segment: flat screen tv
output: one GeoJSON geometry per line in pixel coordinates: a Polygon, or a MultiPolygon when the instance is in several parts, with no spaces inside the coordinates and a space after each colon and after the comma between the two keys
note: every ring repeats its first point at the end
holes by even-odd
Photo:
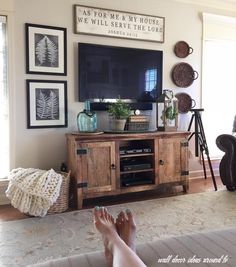
{"type": "Polygon", "coordinates": [[[78,43],[79,79],[79,101],[89,100],[93,102],[109,102],[118,98],[128,100],[131,102],[155,102],[156,98],[160,96],[162,92],[163,55],[163,51],[132,48],[110,46],[82,43],[78,43]]]}

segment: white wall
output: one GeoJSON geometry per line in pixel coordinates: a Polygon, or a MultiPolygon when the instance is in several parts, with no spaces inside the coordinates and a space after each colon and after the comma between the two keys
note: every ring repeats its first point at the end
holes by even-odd
{"type": "MultiPolygon", "coordinates": [[[[58,169],[61,163],[66,160],[66,141],[65,134],[77,130],[76,121],[76,114],[81,111],[83,107],[82,103],[77,102],[77,92],[78,88],[77,79],[77,42],[83,42],[152,49],[163,50],[164,54],[164,66],[163,87],[172,89],[176,92],[185,92],[191,95],[196,101],[198,107],[200,106],[201,86],[201,45],[202,31],[201,12],[203,11],[219,14],[227,14],[227,12],[221,12],[207,8],[202,8],[192,5],[184,4],[169,0],[121,0],[119,1],[109,0],[14,0],[14,77],[15,85],[11,89],[11,97],[13,98],[12,131],[14,132],[13,141],[14,146],[12,155],[14,164],[12,167],[35,167],[47,169],[52,168],[58,169]],[[165,40],[164,44],[142,41],[74,34],[73,31],[74,24],[73,9],[73,4],[87,5],[97,7],[165,17],[165,40]],[[25,61],[25,23],[31,23],[65,27],[68,35],[67,42],[67,52],[68,76],[34,75],[26,74],[25,61]],[[66,80],[68,83],[68,98],[69,128],[41,129],[27,129],[26,124],[26,79],[59,80],[66,80]],[[199,78],[189,87],[184,89],[178,88],[171,81],[170,74],[172,67],[177,63],[183,61],[189,63],[199,74],[199,78]],[[184,59],[180,59],[175,56],[173,52],[173,47],[178,40],[185,40],[194,50],[193,54],[184,59]]],[[[181,129],[186,130],[189,120],[189,115],[185,115],[181,117],[180,123],[181,129]]]]}
{"type": "Polygon", "coordinates": [[[9,11],[13,10],[14,4],[14,0],[0,0],[0,9],[1,11],[5,11],[9,12],[9,11]]]}

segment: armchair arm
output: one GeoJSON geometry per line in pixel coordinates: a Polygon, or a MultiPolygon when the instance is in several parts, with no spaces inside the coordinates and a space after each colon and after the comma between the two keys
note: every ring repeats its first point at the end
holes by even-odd
{"type": "Polygon", "coordinates": [[[221,150],[226,153],[225,154],[222,158],[220,163],[219,168],[221,179],[224,185],[226,185],[227,189],[231,191],[235,190],[236,188],[236,139],[233,135],[227,134],[223,134],[219,136],[218,136],[216,140],[216,144],[220,150],[221,150]]]}

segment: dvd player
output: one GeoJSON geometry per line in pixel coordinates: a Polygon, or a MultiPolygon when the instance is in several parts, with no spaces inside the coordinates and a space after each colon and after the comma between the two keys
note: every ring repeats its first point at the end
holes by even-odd
{"type": "Polygon", "coordinates": [[[127,154],[133,154],[137,153],[141,153],[144,151],[141,149],[129,149],[124,152],[127,154]]]}
{"type": "Polygon", "coordinates": [[[129,164],[125,165],[125,164],[121,166],[122,171],[133,171],[140,170],[149,169],[151,168],[151,164],[149,163],[142,163],[138,164],[129,164]]]}
{"type": "Polygon", "coordinates": [[[120,148],[120,155],[130,154],[145,153],[149,153],[151,152],[151,148],[138,148],[134,149],[128,148],[120,148]]]}

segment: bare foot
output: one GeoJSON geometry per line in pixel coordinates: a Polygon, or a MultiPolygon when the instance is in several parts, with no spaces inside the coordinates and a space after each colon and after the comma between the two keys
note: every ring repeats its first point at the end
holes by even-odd
{"type": "Polygon", "coordinates": [[[136,229],[132,214],[130,211],[126,212],[127,217],[120,214],[120,219],[116,219],[118,220],[117,228],[112,216],[109,214],[105,208],[95,208],[93,212],[94,220],[94,224],[96,228],[102,235],[105,248],[105,251],[110,252],[110,253],[107,259],[109,266],[112,266],[113,263],[115,267],[116,266],[128,267],[132,266],[141,267],[147,267],[137,255],[131,248],[131,246],[134,250],[135,229],[136,229]],[[121,237],[118,234],[117,229],[119,229],[121,237]],[[125,239],[129,246],[124,241],[125,239]]]}
{"type": "Polygon", "coordinates": [[[122,210],[118,215],[118,216],[116,220],[116,225],[117,231],[122,240],[135,252],[136,251],[135,246],[136,229],[136,225],[131,211],[127,209],[125,213],[122,210]]]}
{"type": "Polygon", "coordinates": [[[109,267],[112,267],[113,263],[113,256],[112,252],[113,248],[113,242],[118,236],[115,225],[114,219],[110,213],[108,213],[107,209],[103,207],[96,207],[93,211],[94,220],[94,224],[97,230],[101,233],[104,245],[105,251],[105,256],[109,267]]]}

